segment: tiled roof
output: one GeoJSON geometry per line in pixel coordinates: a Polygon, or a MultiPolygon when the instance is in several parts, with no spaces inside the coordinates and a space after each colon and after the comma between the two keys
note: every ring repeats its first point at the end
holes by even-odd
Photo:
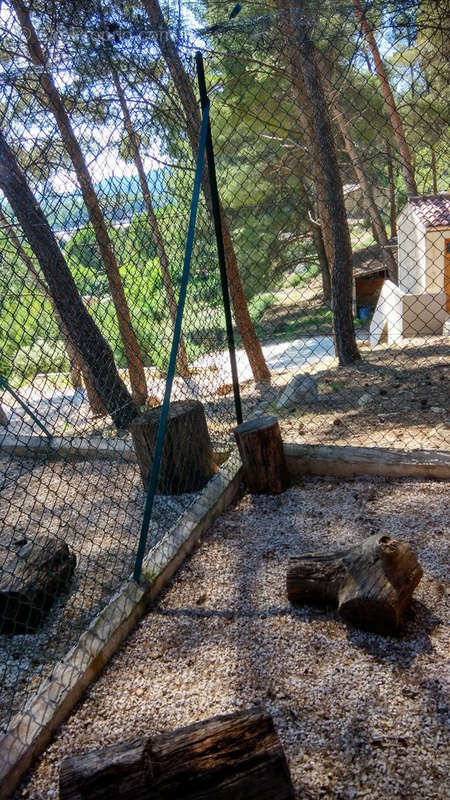
{"type": "Polygon", "coordinates": [[[420,219],[426,227],[450,226],[450,193],[439,193],[441,194],[416,197],[410,197],[408,201],[409,205],[420,219]]]}

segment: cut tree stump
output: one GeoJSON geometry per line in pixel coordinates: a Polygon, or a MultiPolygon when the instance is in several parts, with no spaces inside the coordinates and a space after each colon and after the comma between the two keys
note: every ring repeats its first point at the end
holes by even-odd
{"type": "Polygon", "coordinates": [[[291,559],[287,574],[287,592],[290,602],[338,608],[340,615],[347,623],[363,629],[384,633],[395,633],[402,623],[412,595],[424,572],[415,554],[407,544],[384,535],[377,534],[368,538],[360,544],[349,548],[330,552],[308,553],[291,559]]]}
{"type": "MultiPolygon", "coordinates": [[[[203,405],[198,401],[177,401],[170,405],[169,415],[164,444],[157,490],[160,494],[170,494],[175,495],[200,491],[218,470],[214,460],[212,447],[207,427],[203,405]]],[[[132,421],[130,427],[137,459],[145,489],[147,489],[155,446],[161,408],[154,408],[143,413],[132,421]]]]}
{"type": "Polygon", "coordinates": [[[281,493],[289,486],[289,478],[278,421],[273,415],[250,420],[241,424],[233,430],[244,467],[245,482],[250,493],[281,493]]]}
{"type": "Polygon", "coordinates": [[[15,634],[34,633],[40,625],[45,614],[58,596],[66,590],[72,577],[76,563],[76,557],[69,549],[67,544],[52,537],[38,536],[34,541],[26,544],[19,550],[15,559],[1,570],[0,577],[0,634],[15,634]]]}
{"type": "Polygon", "coordinates": [[[285,756],[271,717],[259,709],[213,718],[170,733],[126,744],[117,745],[83,755],[68,757],[62,762],[60,776],[60,800],[109,800],[113,797],[119,800],[239,800],[294,800],[294,792],[285,756]]]}

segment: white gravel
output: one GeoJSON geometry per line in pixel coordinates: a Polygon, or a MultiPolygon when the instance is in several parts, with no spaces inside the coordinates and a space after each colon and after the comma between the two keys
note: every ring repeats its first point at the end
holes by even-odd
{"type": "Polygon", "coordinates": [[[140,624],[62,728],[17,796],[40,799],[57,796],[58,767],[64,755],[170,729],[261,702],[273,715],[287,755],[298,798],[443,800],[448,797],[447,722],[449,633],[444,624],[448,598],[444,584],[448,560],[446,537],[450,521],[449,484],[425,481],[368,479],[349,482],[313,478],[277,497],[245,497],[218,520],[197,552],[186,562],[156,606],[140,624]],[[378,530],[410,541],[425,569],[402,637],[383,637],[348,629],[333,615],[308,608],[293,609],[285,599],[286,560],[294,553],[356,542],[378,530]]]}

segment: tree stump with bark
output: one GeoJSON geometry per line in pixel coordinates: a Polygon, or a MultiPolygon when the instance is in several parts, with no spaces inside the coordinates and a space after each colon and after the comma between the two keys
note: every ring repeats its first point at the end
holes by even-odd
{"type": "Polygon", "coordinates": [[[281,493],[289,486],[289,478],[278,421],[275,416],[267,416],[247,421],[234,429],[234,433],[244,467],[245,481],[250,493],[281,493]]]}
{"type": "Polygon", "coordinates": [[[113,797],[120,800],[228,800],[243,798],[250,800],[293,800],[295,796],[285,756],[270,715],[255,709],[248,711],[210,719],[170,733],[129,743],[117,745],[93,752],[64,759],[60,774],[60,800],[109,800],[113,797]]]}
{"type": "Polygon", "coordinates": [[[357,627],[381,633],[395,633],[402,624],[413,593],[423,574],[422,568],[415,554],[407,544],[384,535],[377,534],[368,538],[360,544],[349,548],[330,552],[308,553],[291,559],[287,574],[287,594],[291,602],[337,608],[342,618],[348,623],[357,627]]]}
{"type": "MultiPolygon", "coordinates": [[[[218,469],[215,463],[203,406],[199,401],[179,401],[171,404],[170,407],[157,487],[158,493],[174,495],[195,492],[203,488],[218,469]]],[[[137,459],[145,489],[147,489],[152,466],[161,408],[154,408],[139,415],[132,423],[130,427],[137,459]]]]}
{"type": "Polygon", "coordinates": [[[42,622],[43,617],[60,594],[67,590],[76,565],[76,557],[70,550],[67,544],[52,537],[38,536],[35,540],[22,546],[14,559],[3,567],[0,576],[0,634],[15,634],[34,633],[42,622]]]}

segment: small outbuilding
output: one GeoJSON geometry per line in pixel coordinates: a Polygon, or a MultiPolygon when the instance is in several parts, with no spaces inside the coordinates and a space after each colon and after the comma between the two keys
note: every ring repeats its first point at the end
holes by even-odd
{"type": "Polygon", "coordinates": [[[388,280],[383,284],[370,328],[370,340],[374,346],[386,331],[388,342],[394,342],[400,338],[442,334],[450,309],[450,193],[441,193],[434,195],[410,197],[398,217],[398,287],[388,280]]]}
{"type": "Polygon", "coordinates": [[[450,193],[442,193],[437,195],[414,197],[410,198],[398,217],[398,271],[399,287],[407,294],[419,295],[423,293],[435,295],[444,293],[446,310],[450,312],[450,193]]]}

